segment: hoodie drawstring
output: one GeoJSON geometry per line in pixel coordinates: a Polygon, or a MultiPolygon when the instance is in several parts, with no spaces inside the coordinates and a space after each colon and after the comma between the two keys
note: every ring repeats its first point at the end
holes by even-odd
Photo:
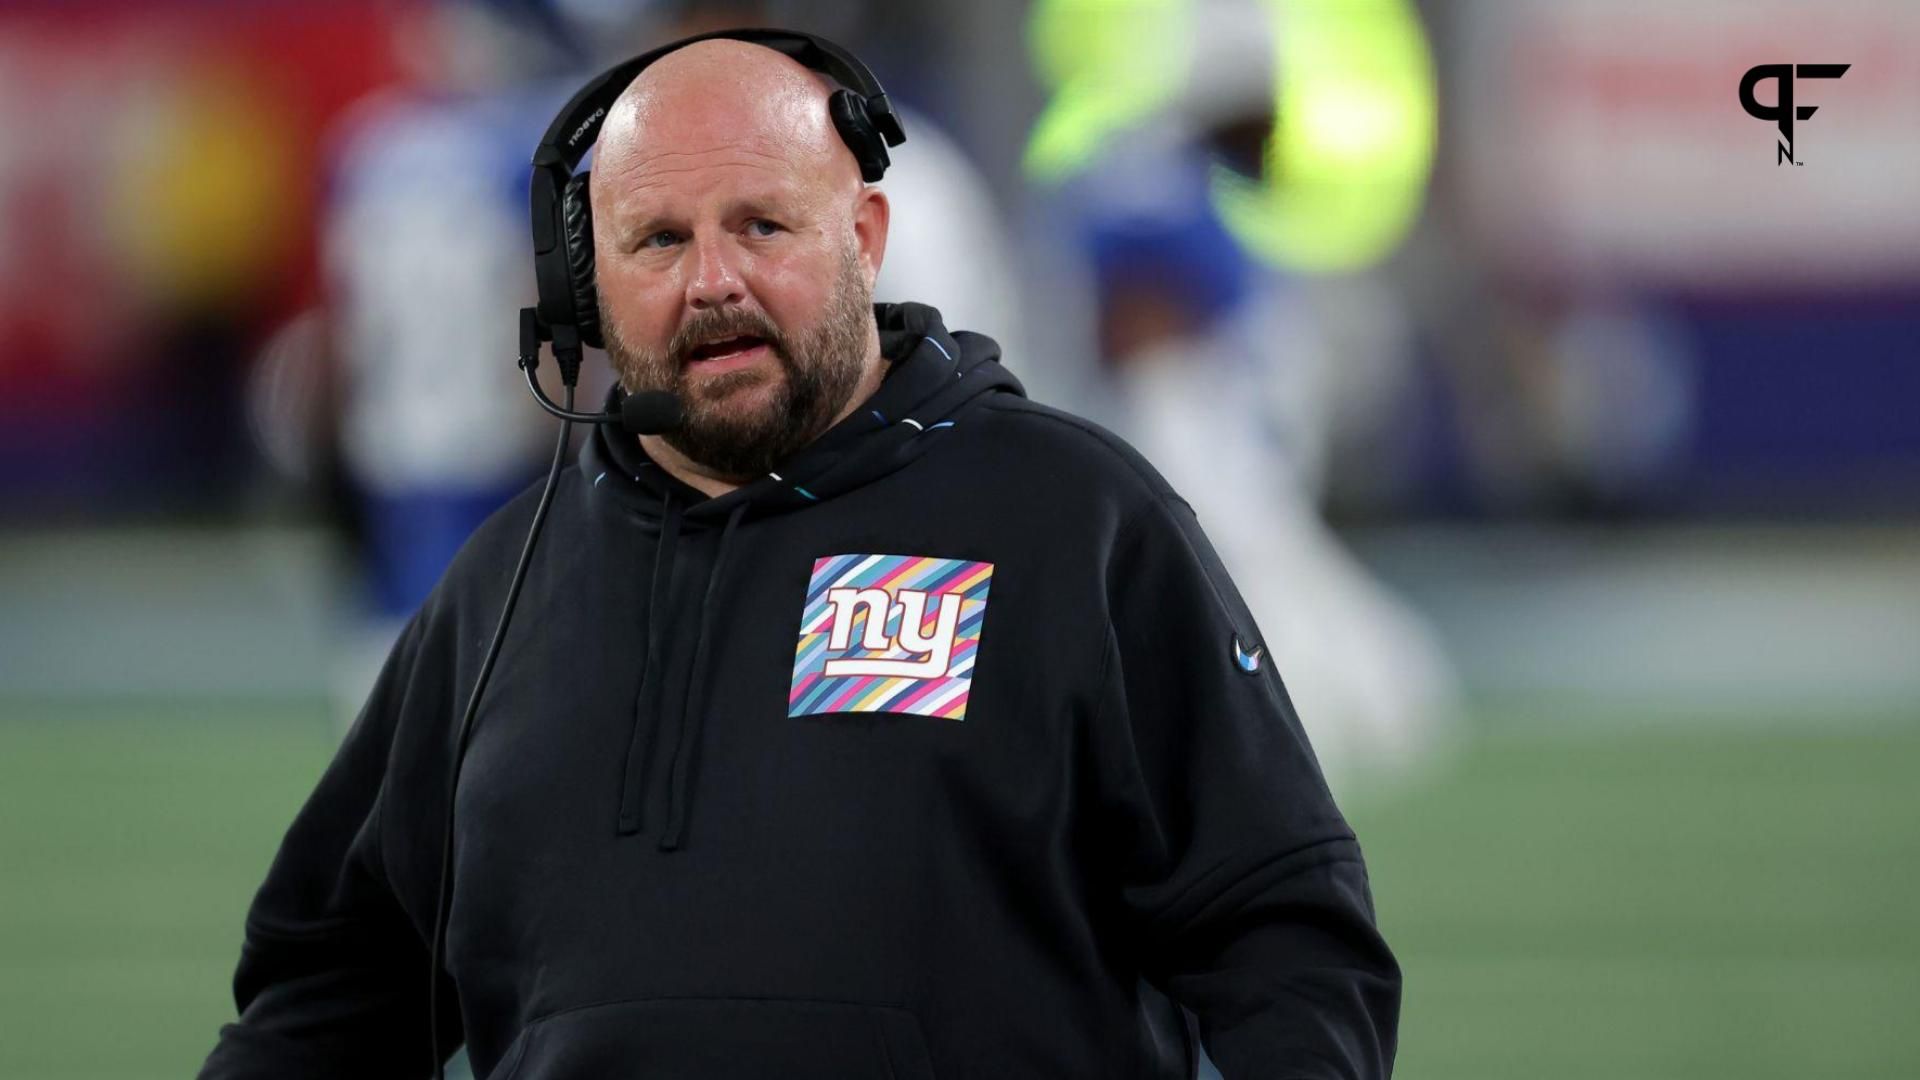
{"type": "Polygon", "coordinates": [[[663,610],[667,607],[681,523],[681,510],[669,490],[664,496],[663,517],[650,585],[646,634],[643,644],[643,664],[635,710],[635,721],[623,772],[627,780],[622,796],[617,831],[623,835],[631,835],[642,827],[646,772],[643,743],[654,726],[646,722],[649,698],[658,699],[653,682],[661,663],[663,610]]]}
{"type": "Polygon", "coordinates": [[[749,504],[742,502],[730,512],[724,526],[702,600],[698,629],[687,687],[682,697],[683,704],[669,778],[669,806],[668,819],[658,846],[663,851],[674,850],[681,846],[694,785],[691,760],[697,750],[705,719],[708,646],[715,615],[715,596],[719,583],[725,580],[726,564],[730,542],[749,504]]]}
{"type": "MultiPolygon", "coordinates": [[[[627,753],[624,771],[625,781],[617,827],[618,834],[630,835],[641,830],[644,819],[649,735],[665,722],[648,723],[667,699],[656,684],[662,675],[666,618],[683,519],[683,510],[670,491],[664,496],[663,519],[651,580],[643,665],[633,731],[627,753]]],[[[669,775],[669,810],[659,849],[673,851],[682,845],[694,785],[690,772],[703,727],[706,704],[706,670],[715,616],[715,595],[726,574],[726,563],[732,540],[748,504],[743,502],[728,513],[701,601],[698,630],[688,679],[682,694],[669,775]]]]}

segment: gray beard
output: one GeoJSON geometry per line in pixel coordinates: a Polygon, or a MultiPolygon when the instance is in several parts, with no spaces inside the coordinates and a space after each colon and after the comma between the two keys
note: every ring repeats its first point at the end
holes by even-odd
{"type": "Polygon", "coordinates": [[[602,301],[601,319],[607,351],[623,386],[630,392],[665,389],[679,395],[685,408],[684,424],[661,438],[681,455],[721,475],[744,478],[763,474],[822,434],[847,405],[863,374],[866,346],[873,317],[870,294],[851,245],[844,254],[831,303],[819,322],[802,336],[789,338],[763,316],[734,309],[711,311],[688,321],[665,350],[635,350],[619,337],[602,301]],[[697,392],[688,386],[686,357],[695,342],[719,334],[750,334],[764,338],[785,374],[763,405],[749,413],[724,408],[724,399],[734,391],[769,378],[764,371],[743,370],[703,379],[697,392]]]}

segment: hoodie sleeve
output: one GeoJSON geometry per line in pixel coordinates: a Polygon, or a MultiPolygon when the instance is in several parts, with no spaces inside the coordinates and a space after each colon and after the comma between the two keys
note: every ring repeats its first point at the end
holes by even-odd
{"type": "MultiPolygon", "coordinates": [[[[428,1072],[428,928],[410,919],[397,897],[382,850],[381,811],[395,789],[391,775],[396,728],[403,714],[441,707],[440,678],[423,659],[426,615],[409,624],[390,655],[364,709],[285,837],[246,918],[244,943],[233,985],[239,1019],[225,1026],[199,1075],[204,1080],[425,1076],[428,1072]]],[[[442,982],[442,1048],[449,1052],[460,1043],[458,1012],[450,982],[442,982]]]]}
{"type": "Polygon", "coordinates": [[[1394,1056],[1401,981],[1398,966],[1377,930],[1361,851],[1332,799],[1296,714],[1246,608],[1185,501],[1167,493],[1134,518],[1119,538],[1108,571],[1109,637],[1097,739],[1104,828],[1117,864],[1122,903],[1147,979],[1198,1016],[1203,1044],[1226,1080],[1384,1080],[1394,1056]],[[1259,657],[1250,667],[1236,657],[1236,646],[1259,657]]]}

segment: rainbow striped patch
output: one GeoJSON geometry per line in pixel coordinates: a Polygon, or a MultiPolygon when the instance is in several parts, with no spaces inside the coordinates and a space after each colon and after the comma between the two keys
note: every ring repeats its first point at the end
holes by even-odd
{"type": "Polygon", "coordinates": [[[993,568],[990,562],[905,555],[841,554],[815,560],[801,621],[789,698],[789,717],[846,712],[890,712],[964,720],[993,568]]]}

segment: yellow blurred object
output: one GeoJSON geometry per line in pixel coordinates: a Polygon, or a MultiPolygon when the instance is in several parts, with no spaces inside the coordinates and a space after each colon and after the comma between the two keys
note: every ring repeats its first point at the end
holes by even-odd
{"type": "MultiPolygon", "coordinates": [[[[1218,166],[1212,180],[1213,203],[1224,224],[1246,249],[1266,262],[1300,272],[1345,272],[1363,269],[1389,254],[1401,242],[1423,205],[1437,138],[1437,101],[1430,45],[1412,0],[1264,0],[1273,52],[1272,129],[1264,148],[1262,176],[1255,179],[1218,166]]],[[[1042,183],[1057,183],[1090,164],[1112,134],[1198,93],[1189,83],[1223,74],[1196,69],[1195,39],[1200,20],[1241,18],[1246,12],[1229,3],[1216,10],[1193,0],[1038,0],[1032,9],[1027,35],[1038,74],[1053,93],[1030,135],[1023,164],[1028,176],[1042,183]]]]}
{"type": "Polygon", "coordinates": [[[1189,62],[1190,12],[1188,0],[1036,0],[1031,10],[1027,35],[1038,75],[1054,95],[1037,120],[1026,149],[1023,166],[1028,175],[1043,182],[1058,182],[1087,164],[1110,134],[1151,114],[1175,97],[1186,77],[1189,62]]]}
{"type": "Polygon", "coordinates": [[[1217,166],[1213,178],[1214,206],[1229,229],[1249,250],[1268,262],[1302,272],[1344,272],[1363,269],[1391,253],[1417,218],[1423,204],[1437,137],[1437,104],[1431,50],[1420,20],[1409,0],[1275,0],[1270,5],[1276,26],[1275,126],[1264,154],[1264,175],[1257,181],[1217,166]]]}
{"type": "Polygon", "coordinates": [[[106,187],[114,230],[129,279],[139,293],[161,308],[194,311],[222,308],[252,298],[286,253],[297,223],[299,185],[295,146],[269,83],[232,67],[168,72],[134,132],[123,164],[106,187]]]}

